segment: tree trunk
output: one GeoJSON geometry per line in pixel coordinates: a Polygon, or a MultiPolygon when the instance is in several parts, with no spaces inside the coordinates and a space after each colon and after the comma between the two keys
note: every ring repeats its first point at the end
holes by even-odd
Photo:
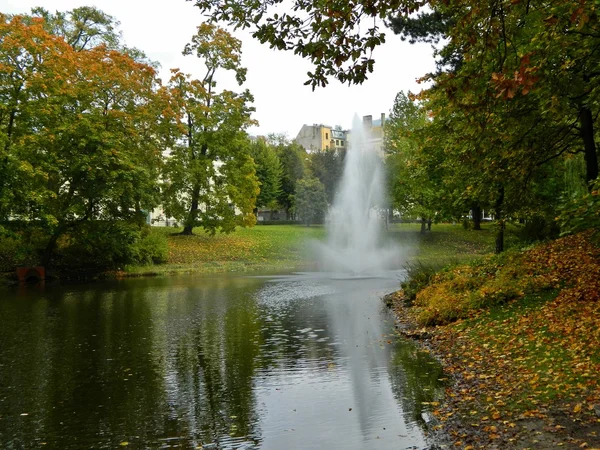
{"type": "Polygon", "coordinates": [[[431,231],[432,223],[432,219],[428,219],[427,222],[427,231],[431,231]]]}
{"type": "Polygon", "coordinates": [[[581,134],[584,144],[584,157],[586,165],[586,181],[588,182],[588,189],[592,187],[589,184],[589,183],[597,178],[599,173],[598,164],[594,135],[594,129],[593,116],[591,110],[586,106],[582,106],[580,110],[580,120],[581,134]]]}
{"type": "Polygon", "coordinates": [[[197,219],[199,202],[200,188],[198,184],[194,186],[192,194],[191,201],[190,209],[187,220],[181,235],[193,235],[193,228],[197,219]]]}
{"type": "Polygon", "coordinates": [[[495,253],[498,254],[504,252],[504,235],[505,227],[503,211],[504,197],[504,186],[500,185],[499,191],[495,207],[496,219],[498,223],[497,226],[495,241],[495,253]]]}
{"type": "Polygon", "coordinates": [[[421,218],[421,226],[420,233],[423,234],[427,231],[426,230],[427,222],[425,218],[421,218]]]}
{"type": "Polygon", "coordinates": [[[481,230],[482,212],[482,208],[478,205],[473,205],[472,210],[473,226],[473,230],[481,230]]]}
{"type": "Polygon", "coordinates": [[[62,235],[65,229],[64,225],[59,225],[55,232],[51,236],[45,248],[41,258],[40,265],[44,267],[48,267],[50,265],[50,261],[56,247],[57,242],[58,238],[62,235]]]}

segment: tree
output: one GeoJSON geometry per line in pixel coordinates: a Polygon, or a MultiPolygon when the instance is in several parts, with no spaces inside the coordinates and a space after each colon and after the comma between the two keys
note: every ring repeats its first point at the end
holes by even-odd
{"type": "Polygon", "coordinates": [[[173,147],[165,164],[164,179],[164,198],[165,212],[185,224],[182,234],[192,234],[193,227],[200,226],[213,235],[217,231],[231,232],[238,226],[246,226],[255,224],[254,207],[259,188],[255,173],[255,166],[249,151],[250,144],[245,129],[255,123],[250,117],[254,109],[248,104],[254,99],[247,90],[240,94],[225,90],[218,92],[216,88],[216,73],[220,70],[233,70],[239,84],[244,83],[246,70],[241,65],[241,42],[222,29],[213,25],[203,24],[184,50],[185,55],[195,54],[206,64],[206,72],[203,80],[194,80],[175,69],[169,84],[175,118],[173,130],[177,144],[173,147]]]}
{"type": "Polygon", "coordinates": [[[61,37],[76,51],[88,50],[99,45],[103,45],[112,50],[117,50],[128,55],[134,60],[156,68],[160,67],[158,63],[149,59],[142,50],[125,46],[121,41],[121,34],[118,28],[120,24],[115,18],[92,6],[82,6],[66,12],[57,11],[53,13],[41,7],[32,8],[32,18],[42,18],[46,30],[51,34],[61,37]]]}
{"type": "Polygon", "coordinates": [[[21,212],[28,200],[32,195],[32,184],[37,174],[27,160],[23,160],[20,155],[25,140],[33,127],[35,112],[34,98],[35,92],[34,85],[39,86],[46,77],[47,70],[43,63],[58,65],[53,60],[61,58],[62,53],[68,50],[63,41],[46,33],[40,20],[30,25],[20,16],[11,17],[0,14],[0,197],[0,220],[5,221],[12,215],[21,212]]]}
{"type": "Polygon", "coordinates": [[[3,183],[2,199],[11,188],[23,193],[18,202],[15,195],[9,196],[4,215],[44,226],[50,235],[41,259],[44,266],[49,263],[57,242],[61,236],[92,220],[132,219],[156,205],[158,199],[156,181],[160,164],[160,151],[154,126],[160,113],[153,102],[157,86],[154,68],[135,61],[126,54],[101,45],[88,50],[76,51],[61,38],[47,33],[42,20],[16,16],[2,22],[0,92],[10,98],[6,108],[2,110],[4,150],[2,172],[17,164],[19,172],[3,183]]]}
{"type": "Polygon", "coordinates": [[[304,178],[298,181],[296,196],[296,207],[298,215],[304,223],[308,226],[312,223],[323,221],[327,208],[327,201],[324,186],[317,178],[304,178]]]}
{"type": "Polygon", "coordinates": [[[116,50],[120,48],[120,34],[117,30],[119,23],[115,18],[92,6],[79,7],[67,12],[63,12],[57,11],[53,14],[44,8],[38,7],[32,9],[32,17],[41,17],[44,21],[44,26],[49,33],[63,38],[67,44],[71,46],[75,51],[80,51],[103,45],[111,49],[116,50]]]}
{"type": "Polygon", "coordinates": [[[313,152],[309,155],[311,172],[324,186],[329,205],[333,203],[337,187],[342,176],[345,154],[345,150],[327,149],[326,150],[313,152]]]}
{"type": "Polygon", "coordinates": [[[313,89],[317,86],[325,86],[328,82],[328,77],[336,77],[340,82],[359,83],[365,80],[373,69],[375,62],[372,58],[372,51],[379,45],[385,42],[385,34],[378,21],[401,12],[408,15],[416,11],[422,3],[416,0],[360,0],[353,2],[319,2],[312,0],[294,0],[291,6],[283,14],[279,7],[283,0],[269,0],[258,2],[251,0],[195,0],[196,6],[214,22],[222,21],[240,29],[250,29],[253,36],[261,42],[280,50],[291,50],[312,62],[315,68],[313,72],[309,72],[306,84],[312,85],[313,89]]]}
{"type": "Polygon", "coordinates": [[[439,98],[434,114],[445,108],[444,115],[446,121],[461,121],[466,132],[462,137],[470,154],[456,147],[456,157],[475,161],[471,173],[491,176],[481,180],[489,192],[482,188],[477,201],[489,201],[495,205],[497,217],[520,208],[501,180],[502,175],[514,175],[511,189],[515,193],[529,185],[541,166],[574,153],[583,153],[589,190],[598,176],[598,152],[596,140],[600,78],[600,61],[597,50],[600,38],[600,23],[595,3],[573,0],[557,2],[501,0],[485,2],[428,0],[364,1],[337,4],[307,0],[294,0],[291,11],[281,14],[277,9],[282,0],[274,0],[258,3],[247,0],[224,1],[196,0],[196,4],[214,20],[222,20],[242,28],[250,28],[257,39],[279,49],[291,50],[312,61],[316,68],[307,75],[313,87],[327,85],[327,78],[334,77],[344,82],[359,83],[365,79],[374,62],[371,57],[371,50],[386,38],[375,19],[386,17],[394,32],[409,40],[436,43],[437,71],[423,78],[433,83],[422,99],[431,96],[439,98]],[[522,158],[522,164],[512,164],[522,158]],[[481,136],[492,138],[486,142],[481,136]],[[492,142],[501,144],[497,149],[492,142]]]}
{"type": "Polygon", "coordinates": [[[282,166],[282,173],[281,190],[278,199],[278,203],[285,208],[288,219],[293,219],[295,215],[296,203],[296,194],[297,182],[304,177],[306,170],[306,163],[308,156],[305,149],[295,142],[290,143],[286,141],[279,144],[276,149],[282,166]]]}
{"type": "Polygon", "coordinates": [[[272,206],[276,203],[281,190],[281,185],[282,169],[280,161],[274,148],[267,143],[264,139],[259,138],[252,144],[250,149],[251,155],[256,165],[256,174],[260,187],[260,192],[255,203],[259,207],[268,207],[272,206]]]}

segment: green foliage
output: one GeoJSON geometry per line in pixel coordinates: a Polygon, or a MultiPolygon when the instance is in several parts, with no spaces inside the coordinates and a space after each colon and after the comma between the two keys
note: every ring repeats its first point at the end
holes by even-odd
{"type": "Polygon", "coordinates": [[[134,222],[114,221],[97,221],[88,222],[69,233],[65,234],[59,243],[55,258],[55,265],[67,272],[73,269],[94,272],[119,269],[131,264],[140,265],[162,264],[167,262],[168,256],[168,241],[165,235],[152,229],[147,225],[140,226],[134,222]]]}
{"type": "Polygon", "coordinates": [[[417,260],[416,262],[404,264],[404,268],[406,272],[406,276],[400,285],[407,305],[412,305],[418,292],[428,286],[436,273],[440,270],[440,266],[436,264],[425,263],[417,260]]]}
{"type": "Polygon", "coordinates": [[[35,248],[21,232],[14,232],[5,228],[0,225],[0,272],[5,272],[14,271],[17,266],[27,266],[34,265],[37,261],[37,256],[35,248]]]}
{"type": "Polygon", "coordinates": [[[309,154],[310,164],[310,170],[313,176],[317,178],[324,186],[328,203],[332,204],[334,199],[337,187],[342,177],[345,154],[345,150],[328,149],[321,151],[315,151],[309,154]]]}
{"type": "Polygon", "coordinates": [[[461,224],[464,230],[472,230],[473,228],[473,223],[470,219],[465,217],[461,220],[461,224]]]}
{"type": "Polygon", "coordinates": [[[262,207],[274,207],[281,192],[282,166],[275,149],[261,138],[255,142],[253,142],[250,148],[251,155],[256,165],[256,174],[260,187],[260,192],[256,201],[257,206],[262,207]]]}
{"type": "Polygon", "coordinates": [[[295,216],[294,213],[296,209],[296,186],[298,181],[305,176],[306,169],[305,164],[308,156],[304,148],[298,144],[285,141],[277,144],[277,153],[282,166],[282,173],[281,190],[278,199],[278,203],[286,210],[288,218],[292,220],[295,216]]]}
{"type": "Polygon", "coordinates": [[[559,215],[557,219],[560,226],[561,235],[571,234],[591,228],[600,229],[600,179],[591,183],[591,191],[583,194],[583,195],[570,198],[564,200],[559,210],[559,215]]]}
{"type": "Polygon", "coordinates": [[[168,240],[166,235],[165,235],[147,225],[142,228],[140,239],[137,240],[134,245],[133,252],[135,256],[135,260],[133,263],[142,265],[163,264],[168,262],[169,253],[168,240]]]}
{"type": "Polygon", "coordinates": [[[385,160],[388,176],[389,193],[393,207],[401,213],[404,218],[419,218],[433,220],[442,220],[448,217],[453,209],[452,194],[444,182],[448,172],[444,172],[443,157],[440,146],[436,146],[436,142],[426,138],[429,133],[436,132],[427,118],[425,109],[409,94],[398,92],[389,119],[386,123],[385,146],[387,155],[385,160]]]}
{"type": "Polygon", "coordinates": [[[77,51],[86,50],[101,45],[105,45],[110,48],[115,49],[119,47],[120,36],[117,30],[119,23],[115,18],[92,6],[79,7],[67,12],[55,12],[54,14],[41,7],[36,7],[32,9],[32,13],[33,17],[39,17],[44,19],[44,26],[48,32],[54,35],[62,37],[67,43],[77,51]]]}
{"type": "Polygon", "coordinates": [[[526,219],[524,224],[520,228],[521,239],[525,242],[534,242],[541,241],[558,237],[560,231],[557,222],[552,218],[539,215],[526,219]]]}
{"type": "Polygon", "coordinates": [[[125,265],[136,262],[137,256],[136,245],[141,239],[141,233],[139,228],[136,224],[119,221],[94,221],[83,224],[75,230],[65,235],[59,244],[54,261],[57,267],[66,268],[79,268],[85,270],[99,271],[109,269],[116,269],[125,265]]]}
{"type": "MultiPolygon", "coordinates": [[[[313,87],[326,85],[329,77],[336,77],[340,82],[362,83],[373,70],[374,61],[371,57],[372,50],[385,41],[385,35],[378,23],[377,19],[383,19],[400,8],[401,2],[396,0],[391,2],[382,0],[332,3],[300,0],[293,1],[282,15],[278,7],[282,0],[271,0],[259,2],[252,0],[237,0],[233,1],[217,0],[196,0],[195,3],[211,22],[225,22],[236,28],[250,29],[253,36],[261,42],[280,50],[290,50],[310,60],[315,66],[314,71],[308,72],[309,79],[305,82],[313,87]]],[[[407,8],[412,11],[414,6],[407,8]]]]}
{"type": "Polygon", "coordinates": [[[313,223],[318,223],[323,221],[327,208],[327,201],[324,186],[317,178],[305,178],[297,182],[296,205],[298,215],[307,226],[313,223]]]}
{"type": "Polygon", "coordinates": [[[218,91],[216,87],[216,72],[220,70],[233,71],[239,84],[245,80],[245,70],[241,65],[241,42],[222,29],[213,25],[202,24],[184,51],[184,55],[195,54],[206,64],[206,76],[202,79],[192,79],[175,69],[167,90],[172,114],[169,130],[173,144],[164,166],[163,177],[163,200],[166,213],[184,225],[184,234],[191,234],[194,227],[201,226],[213,234],[220,230],[230,233],[237,226],[251,226],[256,222],[253,212],[259,188],[255,172],[255,164],[250,154],[250,145],[245,130],[255,122],[251,118],[253,97],[247,90],[239,94],[226,90],[218,91]]]}

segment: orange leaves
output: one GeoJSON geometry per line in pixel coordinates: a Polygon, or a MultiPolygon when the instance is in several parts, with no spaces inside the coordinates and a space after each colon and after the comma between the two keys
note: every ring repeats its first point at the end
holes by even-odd
{"type": "Polygon", "coordinates": [[[531,54],[525,54],[521,59],[519,68],[515,71],[511,77],[503,73],[492,73],[491,80],[497,91],[496,98],[513,99],[520,89],[521,95],[527,95],[539,79],[536,73],[540,67],[530,65],[531,54]]]}
{"type": "Polygon", "coordinates": [[[454,377],[456,383],[449,391],[446,404],[439,409],[438,418],[444,418],[449,412],[464,419],[462,425],[442,423],[470,431],[456,433],[457,439],[476,448],[505,448],[509,442],[519,442],[519,448],[531,446],[530,430],[523,427],[536,425],[536,438],[548,445],[600,446],[600,423],[597,418],[596,408],[600,409],[600,326],[600,250],[593,243],[593,232],[589,231],[538,246],[521,254],[488,259],[475,266],[461,266],[435,276],[432,285],[418,294],[418,308],[441,319],[444,305],[457,311],[461,309],[466,320],[433,329],[432,346],[443,359],[446,372],[454,377]],[[513,292],[516,300],[490,308],[488,300],[493,293],[513,292]],[[570,437],[572,423],[585,424],[592,433],[588,433],[585,442],[570,437]],[[569,418],[557,423],[557,417],[569,418]],[[467,299],[473,309],[468,310],[467,299]]]}

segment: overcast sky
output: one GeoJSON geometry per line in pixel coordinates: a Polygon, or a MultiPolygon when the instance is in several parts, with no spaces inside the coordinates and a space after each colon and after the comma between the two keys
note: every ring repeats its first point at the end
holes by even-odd
{"type": "MultiPolygon", "coordinates": [[[[259,43],[246,34],[236,33],[243,42],[243,65],[248,68],[247,82],[243,85],[254,95],[256,112],[254,118],[259,121],[259,126],[251,129],[250,134],[285,133],[293,139],[304,124],[323,123],[331,126],[340,125],[345,129],[350,128],[354,114],[361,116],[371,114],[377,119],[381,113],[389,114],[395,95],[400,90],[417,92],[422,88],[415,80],[434,68],[431,48],[426,44],[409,45],[389,30],[386,44],[374,51],[375,67],[370,79],[359,86],[342,85],[336,80],[330,80],[330,84],[313,92],[310,87],[302,85],[307,79],[306,71],[312,70],[309,63],[291,52],[277,51],[259,43]]],[[[203,17],[193,3],[179,0],[2,0],[1,13],[28,13],[33,6],[41,6],[51,11],[67,11],[79,6],[94,6],[115,17],[121,24],[120,28],[125,45],[139,48],[161,65],[160,75],[163,80],[168,80],[170,68],[177,68],[196,77],[203,77],[203,64],[193,56],[182,57],[181,51],[194,33],[203,17]]],[[[235,85],[224,79],[220,85],[233,89],[235,85]]]]}

